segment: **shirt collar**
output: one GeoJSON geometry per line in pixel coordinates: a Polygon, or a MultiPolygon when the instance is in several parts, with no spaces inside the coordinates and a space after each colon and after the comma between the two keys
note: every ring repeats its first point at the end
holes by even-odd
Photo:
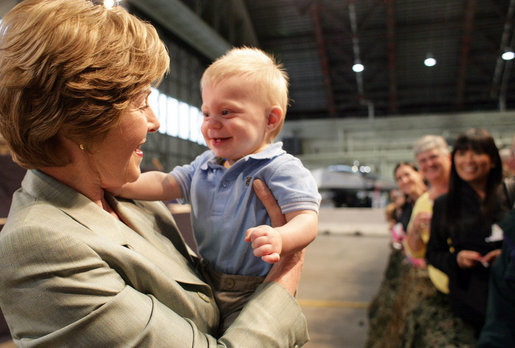
{"type": "Polygon", "coordinates": [[[270,159],[279,155],[285,152],[282,148],[283,143],[281,142],[277,142],[271,144],[262,151],[258,153],[252,154],[250,154],[242,158],[243,160],[247,160],[251,158],[254,159],[270,159]]]}
{"type": "MultiPolygon", "coordinates": [[[[271,144],[263,150],[257,153],[248,155],[239,160],[238,162],[245,162],[251,159],[262,160],[267,159],[271,159],[286,152],[282,148],[283,142],[277,142],[271,144]]],[[[224,160],[221,157],[213,156],[200,167],[202,170],[206,170],[209,168],[223,167],[224,160]]]]}

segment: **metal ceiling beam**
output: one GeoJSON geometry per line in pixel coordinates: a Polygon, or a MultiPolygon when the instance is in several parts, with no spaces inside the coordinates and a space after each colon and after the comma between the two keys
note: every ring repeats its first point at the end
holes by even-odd
{"type": "Polygon", "coordinates": [[[246,45],[250,45],[255,47],[259,47],[259,41],[254,27],[252,23],[248,9],[243,0],[233,0],[232,2],[234,10],[239,14],[242,21],[242,27],[238,29],[242,32],[238,33],[243,36],[245,41],[246,45]]]}
{"type": "MultiPolygon", "coordinates": [[[[355,0],[349,0],[348,3],[350,26],[351,24],[353,50],[354,56],[354,63],[361,63],[359,42],[359,38],[356,11],[355,0]]],[[[373,119],[375,115],[375,111],[373,102],[365,97],[364,92],[363,77],[362,72],[356,72],[355,74],[358,91],[358,102],[362,105],[366,105],[368,109],[368,118],[373,119]]]]}
{"type": "Polygon", "coordinates": [[[233,46],[215,31],[183,3],[178,0],[127,0],[127,2],[148,15],[152,20],[173,33],[211,60],[215,59],[222,55],[233,46]]]}
{"type": "MultiPolygon", "coordinates": [[[[492,94],[495,98],[498,92],[499,98],[499,109],[503,112],[506,108],[506,95],[508,79],[511,71],[512,61],[506,62],[501,58],[501,54],[509,45],[510,37],[513,32],[513,18],[515,11],[515,0],[511,0],[508,9],[505,21],[503,32],[501,37],[499,50],[496,63],[492,85],[492,94]],[[504,66],[504,73],[502,72],[504,66]]],[[[512,43],[510,48],[514,50],[513,44],[515,37],[511,37],[512,43]]]]}
{"type": "Polygon", "coordinates": [[[331,77],[329,69],[329,65],[327,55],[322,29],[320,21],[320,6],[318,1],[314,1],[310,8],[310,11],[316,43],[317,47],[322,71],[324,83],[326,91],[326,95],[328,107],[328,112],[331,117],[335,116],[334,98],[331,77]]]}
{"type": "MultiPolygon", "coordinates": [[[[354,57],[354,64],[359,63],[361,64],[360,52],[359,43],[359,39],[357,25],[357,19],[355,7],[355,0],[350,0],[348,3],[349,13],[349,17],[352,35],[352,45],[354,57]]],[[[355,74],[358,91],[358,97],[363,99],[364,95],[363,80],[361,71],[355,74]]]]}
{"type": "Polygon", "coordinates": [[[386,0],[387,24],[388,65],[389,77],[389,111],[392,113],[398,113],[398,99],[397,82],[396,59],[395,48],[396,50],[395,33],[395,13],[394,4],[395,0],[386,0]]]}
{"type": "Polygon", "coordinates": [[[473,29],[473,25],[475,10],[475,0],[467,0],[465,7],[462,42],[457,85],[456,107],[458,110],[463,108],[463,103],[465,91],[465,85],[466,81],[467,69],[469,58],[471,35],[473,29]]]}

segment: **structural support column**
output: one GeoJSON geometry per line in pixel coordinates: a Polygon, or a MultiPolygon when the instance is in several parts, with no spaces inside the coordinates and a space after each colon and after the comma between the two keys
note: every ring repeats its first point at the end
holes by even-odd
{"type": "Polygon", "coordinates": [[[334,102],[334,98],[329,66],[326,50],[322,27],[320,21],[320,5],[318,1],[314,1],[310,8],[310,12],[319,56],[324,82],[326,93],[328,112],[330,117],[334,117],[336,114],[334,102]]]}
{"type": "Polygon", "coordinates": [[[494,99],[497,95],[499,98],[499,111],[505,111],[506,107],[506,98],[507,86],[513,61],[505,61],[501,58],[501,54],[509,45],[512,50],[514,49],[513,45],[515,41],[515,37],[512,36],[513,30],[513,18],[515,11],[515,0],[510,0],[510,4],[506,15],[503,33],[500,42],[500,46],[496,63],[492,85],[491,94],[494,99]],[[511,45],[510,42],[510,35],[511,39],[511,45]]]}
{"type": "Polygon", "coordinates": [[[391,113],[398,113],[398,108],[397,101],[398,103],[397,82],[396,66],[395,39],[395,13],[394,4],[395,0],[386,0],[387,23],[388,57],[389,83],[389,109],[391,113]]]}
{"type": "Polygon", "coordinates": [[[475,0],[467,0],[465,10],[463,30],[463,34],[459,67],[458,75],[457,88],[456,107],[459,111],[463,106],[463,102],[465,93],[465,85],[467,72],[467,68],[469,60],[470,45],[475,11],[475,0]]]}
{"type": "MultiPolygon", "coordinates": [[[[352,38],[354,58],[354,63],[361,63],[359,43],[359,38],[358,31],[356,10],[355,5],[355,0],[349,0],[348,3],[350,26],[351,25],[352,38]]],[[[368,110],[368,118],[372,120],[375,116],[375,110],[373,102],[365,97],[364,88],[363,77],[362,72],[355,72],[356,78],[358,93],[359,104],[367,106],[368,110]]]]}

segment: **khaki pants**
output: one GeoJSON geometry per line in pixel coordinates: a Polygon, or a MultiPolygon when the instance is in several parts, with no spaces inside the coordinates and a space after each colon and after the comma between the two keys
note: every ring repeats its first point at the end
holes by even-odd
{"type": "Polygon", "coordinates": [[[215,298],[221,314],[219,330],[220,336],[230,326],[256,289],[263,281],[266,277],[262,276],[249,276],[225,274],[214,270],[207,264],[203,262],[201,269],[204,276],[213,288],[215,298]]]}

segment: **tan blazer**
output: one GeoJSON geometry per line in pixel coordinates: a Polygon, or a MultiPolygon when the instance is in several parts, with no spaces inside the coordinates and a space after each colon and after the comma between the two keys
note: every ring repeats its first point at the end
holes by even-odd
{"type": "Polygon", "coordinates": [[[308,339],[305,318],[294,298],[283,288],[276,284],[266,283],[262,285],[234,323],[219,341],[212,335],[219,325],[219,313],[210,288],[200,277],[195,268],[195,257],[183,240],[168,209],[160,202],[123,201],[107,197],[117,213],[127,224],[117,220],[84,196],[39,171],[29,170],[20,190],[15,193],[7,222],[0,236],[0,305],[8,323],[14,341],[18,346],[123,347],[137,346],[150,347],[210,347],[215,346],[254,347],[281,347],[302,346],[308,339]],[[162,231],[168,231],[169,240],[162,235],[162,231]]]}

